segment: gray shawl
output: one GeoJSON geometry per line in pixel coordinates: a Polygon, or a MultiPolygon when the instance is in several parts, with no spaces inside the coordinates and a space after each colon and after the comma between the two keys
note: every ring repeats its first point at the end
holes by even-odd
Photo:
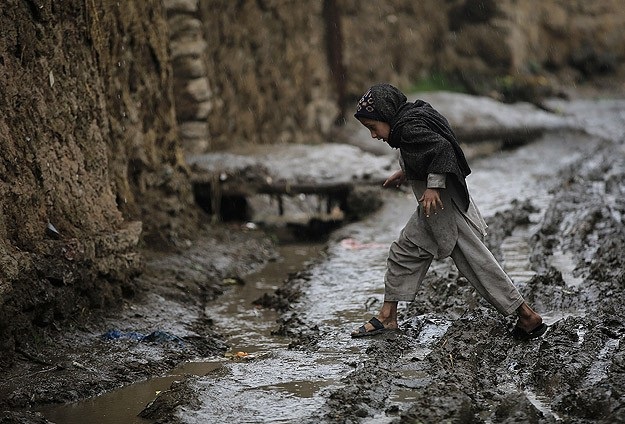
{"type": "Polygon", "coordinates": [[[388,143],[391,147],[399,148],[405,165],[406,177],[410,180],[426,180],[429,173],[448,174],[453,178],[448,178],[448,182],[455,184],[462,196],[461,209],[467,211],[469,204],[469,196],[465,178],[471,172],[465,157],[447,120],[429,104],[421,100],[413,102],[407,102],[406,96],[390,84],[377,84],[370,88],[374,101],[376,110],[391,127],[388,143]]]}

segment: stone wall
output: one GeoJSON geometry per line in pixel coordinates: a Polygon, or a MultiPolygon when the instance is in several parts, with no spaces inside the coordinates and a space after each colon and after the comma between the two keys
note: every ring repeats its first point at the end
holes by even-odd
{"type": "Polygon", "coordinates": [[[179,135],[183,148],[190,153],[207,151],[211,146],[208,119],[216,99],[213,95],[210,85],[208,63],[208,44],[204,36],[203,26],[199,12],[199,6],[197,0],[165,0],[164,5],[167,12],[167,19],[170,35],[171,60],[175,77],[174,82],[174,95],[176,106],[176,115],[179,126],[179,135]]]}
{"type": "Polygon", "coordinates": [[[172,30],[172,52],[176,77],[176,101],[181,140],[187,152],[194,153],[226,148],[247,143],[313,143],[325,140],[338,114],[337,96],[332,87],[324,45],[324,23],[322,19],[322,1],[300,2],[281,0],[226,2],[218,0],[169,0],[165,2],[169,12],[169,23],[172,30]]]}

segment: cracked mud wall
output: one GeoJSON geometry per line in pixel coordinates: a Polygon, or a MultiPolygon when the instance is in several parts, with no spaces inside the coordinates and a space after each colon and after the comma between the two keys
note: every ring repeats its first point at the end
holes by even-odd
{"type": "Polygon", "coordinates": [[[177,143],[166,23],[160,1],[63,0],[59,1],[5,0],[0,13],[0,216],[0,365],[10,363],[14,349],[31,342],[57,322],[115,304],[124,296],[133,295],[132,277],[142,270],[142,261],[137,249],[140,242],[171,244],[190,231],[186,222],[193,220],[192,197],[181,152],[177,143]]]}

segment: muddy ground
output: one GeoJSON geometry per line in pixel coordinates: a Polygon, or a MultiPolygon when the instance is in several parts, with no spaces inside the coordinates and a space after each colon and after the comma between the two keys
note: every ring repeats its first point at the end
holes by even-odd
{"type": "MultiPolygon", "coordinates": [[[[363,340],[364,361],[350,364],[354,370],[341,381],[341,386],[326,393],[326,402],[311,422],[345,423],[390,422],[415,423],[440,422],[604,423],[625,422],[625,321],[622,317],[622,306],[625,299],[625,234],[623,226],[625,183],[625,148],[620,130],[615,133],[599,125],[595,134],[603,134],[603,140],[558,175],[543,211],[537,211],[533,201],[511,203],[509,207],[490,218],[489,247],[502,260],[502,241],[519,229],[527,230],[531,215],[542,214],[529,241],[529,261],[535,276],[519,287],[527,301],[543,314],[550,327],[542,338],[526,342],[513,340],[509,334],[515,319],[500,316],[479,297],[465,279],[453,272],[428,274],[415,302],[407,305],[400,318],[401,333],[363,340]],[[401,410],[389,399],[402,391],[410,392],[410,407],[401,410]],[[441,327],[440,322],[451,324],[428,345],[429,327],[441,327]],[[562,273],[561,261],[568,263],[571,272],[562,273]]],[[[261,299],[260,304],[283,311],[277,332],[289,338],[291,349],[314,352],[327,334],[314,323],[294,312],[299,297],[312,283],[309,275],[303,273],[290,279],[275,293],[261,299]]],[[[192,377],[159,397],[143,414],[159,422],[181,422],[177,413],[182,405],[187,411],[202,408],[192,377]]],[[[592,113],[583,113],[588,125],[592,123],[592,113]]]]}
{"type": "MultiPolygon", "coordinates": [[[[609,133],[596,149],[561,173],[530,244],[529,260],[536,275],[520,289],[536,310],[552,312],[550,331],[538,341],[514,342],[507,333],[514,320],[499,316],[475,294],[468,282],[454,273],[428,275],[415,302],[408,305],[400,318],[402,333],[365,340],[366,361],[351,364],[353,369],[339,389],[331,390],[317,421],[336,423],[366,422],[382,415],[398,422],[625,422],[625,346],[625,323],[621,313],[625,295],[625,234],[622,223],[625,212],[625,147],[609,133]],[[437,320],[452,322],[425,352],[423,338],[430,323],[437,320]],[[400,410],[388,402],[389,394],[408,389],[412,397],[410,409],[400,410]],[[553,262],[565,252],[574,265],[574,274],[563,276],[553,262]]],[[[38,344],[21,349],[18,363],[0,382],[0,423],[43,423],[47,421],[36,411],[43,406],[76,401],[167,372],[184,360],[224,355],[228,348],[226,340],[216,333],[203,307],[229,285],[243,283],[246,275],[277,257],[275,241],[265,233],[242,226],[224,224],[206,227],[177,254],[146,250],[147,270],[140,278],[135,299],[106,315],[75,323],[75,327],[53,330],[38,344]]],[[[290,340],[290,348],[314,352],[323,334],[315,324],[293,314],[292,307],[311,281],[305,272],[293,275],[277,292],[258,301],[260,305],[282,311],[278,332],[290,340]]],[[[199,406],[190,376],[161,394],[142,414],[154,422],[180,422],[175,412],[181,407],[192,409],[199,406]]],[[[516,203],[489,219],[491,249],[501,260],[503,240],[517,229],[526,227],[536,207],[530,202],[516,203]]]]}
{"type": "MultiPolygon", "coordinates": [[[[625,182],[625,149],[623,144],[607,142],[600,145],[591,157],[586,157],[563,172],[537,232],[531,240],[530,262],[536,274],[522,289],[523,295],[536,309],[559,316],[542,339],[526,342],[515,341],[507,334],[514,320],[501,317],[481,300],[464,278],[457,275],[443,276],[429,274],[415,301],[409,305],[400,319],[403,331],[400,335],[374,339],[367,346],[367,361],[354,365],[355,371],[346,378],[344,387],[330,394],[322,419],[328,422],[359,422],[375,416],[397,414],[397,422],[625,422],[625,321],[621,312],[625,297],[625,234],[623,225],[625,182]],[[426,355],[419,355],[419,334],[432,319],[452,319],[452,324],[426,355]],[[412,389],[412,407],[400,413],[387,406],[388,396],[399,388],[412,389]],[[574,284],[565,282],[561,273],[551,263],[558,251],[570,254],[574,264],[574,284]]],[[[490,248],[500,256],[501,241],[518,227],[527,225],[533,209],[530,203],[512,204],[509,210],[499,213],[490,220],[490,248]]],[[[305,349],[315,349],[315,336],[308,330],[312,323],[295,324],[283,330],[290,335],[303,334],[303,339],[292,344],[305,349]]]]}
{"type": "Polygon", "coordinates": [[[48,422],[37,411],[39,407],[76,401],[104,393],[128,384],[162,375],[184,360],[224,355],[228,347],[223,339],[212,327],[212,320],[204,314],[204,303],[214,299],[230,285],[242,283],[242,278],[276,257],[275,242],[267,234],[238,225],[221,224],[198,229],[197,237],[177,252],[154,250],[144,250],[147,271],[138,279],[136,297],[115,310],[78,321],[69,328],[53,330],[36,345],[29,345],[19,351],[19,358],[0,382],[0,410],[0,423],[48,422]]]}

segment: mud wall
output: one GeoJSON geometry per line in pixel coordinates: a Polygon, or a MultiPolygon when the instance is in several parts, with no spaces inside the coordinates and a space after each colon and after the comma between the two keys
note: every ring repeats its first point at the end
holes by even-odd
{"type": "Polygon", "coordinates": [[[218,101],[209,115],[209,126],[215,147],[228,146],[234,143],[248,142],[257,143],[313,142],[320,140],[320,134],[327,133],[337,112],[335,98],[330,88],[324,47],[322,12],[322,1],[304,3],[282,0],[227,2],[216,0],[200,1],[200,13],[203,18],[205,36],[208,44],[209,78],[218,101]]]}
{"type": "Polygon", "coordinates": [[[347,70],[348,92],[356,96],[371,81],[386,80],[407,88],[423,77],[439,74],[461,83],[471,92],[478,94],[503,94],[514,88],[529,90],[526,97],[537,96],[558,90],[559,86],[570,86],[604,75],[612,76],[615,81],[625,72],[625,34],[620,30],[625,24],[625,11],[618,0],[604,0],[595,2],[559,0],[537,2],[532,0],[452,0],[443,2],[434,0],[415,2],[398,0],[380,3],[342,0],[340,4],[344,23],[345,53],[344,61],[347,70]]]}
{"type": "Polygon", "coordinates": [[[166,0],[172,34],[177,110],[182,142],[187,152],[195,153],[226,148],[242,143],[316,142],[331,139],[331,126],[371,82],[389,81],[409,91],[420,79],[435,79],[464,86],[470,93],[491,95],[504,100],[540,100],[543,96],[557,94],[564,88],[605,76],[613,83],[624,74],[625,46],[625,12],[619,0],[584,1],[556,0],[537,2],[533,0],[441,0],[365,2],[353,0],[319,0],[308,2],[276,0],[225,2],[214,0],[166,0]]]}
{"type": "Polygon", "coordinates": [[[0,232],[0,364],[8,362],[14,349],[36,340],[35,333],[49,329],[53,322],[116,303],[121,297],[132,295],[131,277],[141,271],[142,263],[136,248],[141,240],[171,243],[189,231],[183,223],[194,214],[185,209],[193,201],[177,141],[166,23],[160,1],[56,0],[39,1],[5,0],[0,11],[0,232]]]}

